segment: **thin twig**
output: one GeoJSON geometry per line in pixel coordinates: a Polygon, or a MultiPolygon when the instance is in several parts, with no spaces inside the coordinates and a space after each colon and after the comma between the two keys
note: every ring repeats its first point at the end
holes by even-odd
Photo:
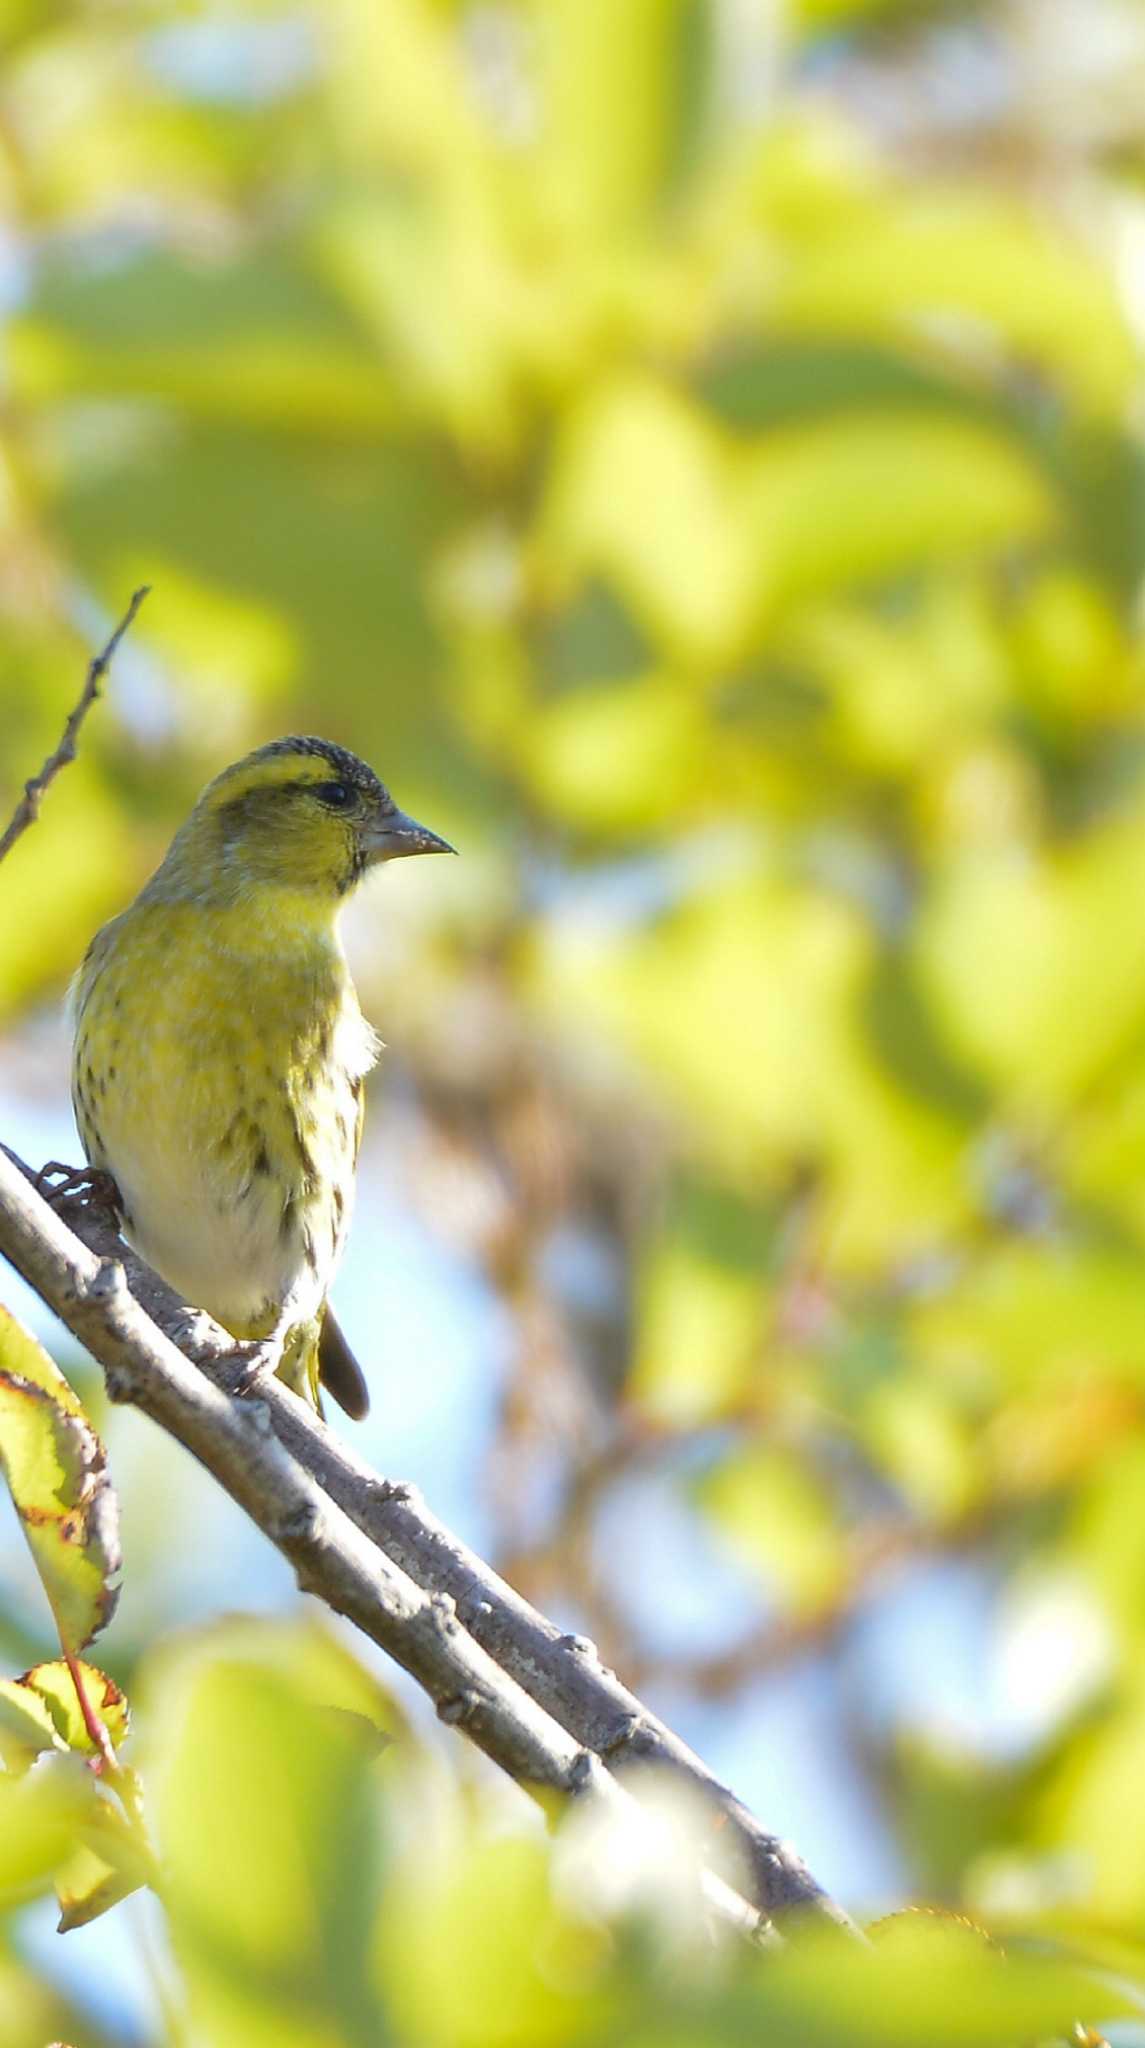
{"type": "MultiPolygon", "coordinates": [[[[258,1387],[259,1403],[280,1446],[383,1557],[426,1595],[447,1599],[479,1649],[578,1745],[614,1771],[652,1764],[691,1786],[711,1815],[710,1854],[723,1875],[769,1917],[802,1912],[850,1926],[846,1914],[826,1895],[791,1846],[768,1832],[686,1744],[601,1664],[590,1642],[562,1633],[432,1515],[413,1487],[381,1478],[278,1381],[270,1378],[258,1387]]],[[[98,1206],[66,1197],[50,1215],[54,1225],[66,1221],[92,1253],[121,1262],[133,1302],[183,1355],[209,1374],[217,1375],[233,1352],[232,1341],[210,1318],[191,1308],[121,1241],[113,1218],[98,1206]]],[[[19,1260],[5,1215],[7,1198],[0,1186],[0,1247],[60,1314],[59,1305],[19,1260]]],[[[30,1183],[32,1171],[8,1153],[30,1183]]]]}
{"type": "Polygon", "coordinates": [[[67,720],[60,743],[46,760],[38,773],[26,781],[23,793],[0,840],[0,861],[37,817],[42,799],[47,789],[61,769],[75,758],[77,736],[82,721],[99,695],[100,687],[120,642],[130,627],[143,601],[149,593],[150,586],[142,586],[134,592],[127,610],[103,648],[90,663],[82,692],[67,720]]]}

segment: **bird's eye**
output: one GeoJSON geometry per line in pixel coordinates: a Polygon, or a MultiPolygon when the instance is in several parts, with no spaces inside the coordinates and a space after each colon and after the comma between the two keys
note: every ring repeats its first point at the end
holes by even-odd
{"type": "Polygon", "coordinates": [[[324,806],[332,810],[344,810],[350,807],[354,801],[355,793],[351,785],[343,781],[335,780],[313,786],[312,793],[324,806]]]}

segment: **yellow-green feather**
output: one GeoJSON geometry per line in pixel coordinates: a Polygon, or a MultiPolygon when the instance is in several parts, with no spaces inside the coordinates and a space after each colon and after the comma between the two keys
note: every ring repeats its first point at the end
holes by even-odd
{"type": "Polygon", "coordinates": [[[73,1091],[80,1134],[91,1163],[112,1172],[122,1194],[127,1234],[170,1282],[242,1340],[287,1331],[283,1376],[315,1398],[324,1299],[346,1234],[361,1127],[362,1083],[378,1044],[361,1015],[337,937],[336,918],[350,857],[344,821],[323,815],[304,786],[331,773],[329,762],[279,751],[271,760],[256,756],[213,783],[136,903],[96,935],[77,980],[73,1091]]]}

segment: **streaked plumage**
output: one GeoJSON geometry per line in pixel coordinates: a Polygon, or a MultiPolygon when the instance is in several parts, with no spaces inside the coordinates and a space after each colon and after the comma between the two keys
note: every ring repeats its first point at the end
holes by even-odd
{"type": "Polygon", "coordinates": [[[282,1376],[316,1400],[318,1374],[352,1415],[367,1409],[365,1384],[324,1302],[348,1228],[366,1077],[380,1046],[359,1008],[337,931],[339,907],[370,865],[400,854],[447,850],[444,842],[403,816],[372,772],[354,756],[322,740],[290,737],[259,750],[223,773],[205,791],[156,873],[130,907],[96,934],[77,978],[73,1100],[88,1162],[112,1174],[120,1194],[125,1233],[156,1271],[241,1340],[286,1334],[282,1376]]]}

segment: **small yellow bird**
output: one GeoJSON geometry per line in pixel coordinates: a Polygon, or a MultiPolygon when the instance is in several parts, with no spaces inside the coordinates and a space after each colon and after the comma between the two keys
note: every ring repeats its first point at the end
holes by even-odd
{"type": "Polygon", "coordinates": [[[369,1408],[366,1384],[326,1301],[349,1221],[362,1118],[363,1081],[381,1048],[359,1008],[338,933],[339,911],[368,868],[393,858],[454,849],[401,812],[371,769],[352,754],[318,737],[288,737],[260,747],[209,784],[137,900],[96,934],[76,979],[73,1099],[81,1139],[91,1167],[113,1178],[126,1237],[171,1285],[240,1340],[277,1339],[283,1347],[279,1373],[317,1406],[319,1381],[355,1419],[369,1408]]]}

